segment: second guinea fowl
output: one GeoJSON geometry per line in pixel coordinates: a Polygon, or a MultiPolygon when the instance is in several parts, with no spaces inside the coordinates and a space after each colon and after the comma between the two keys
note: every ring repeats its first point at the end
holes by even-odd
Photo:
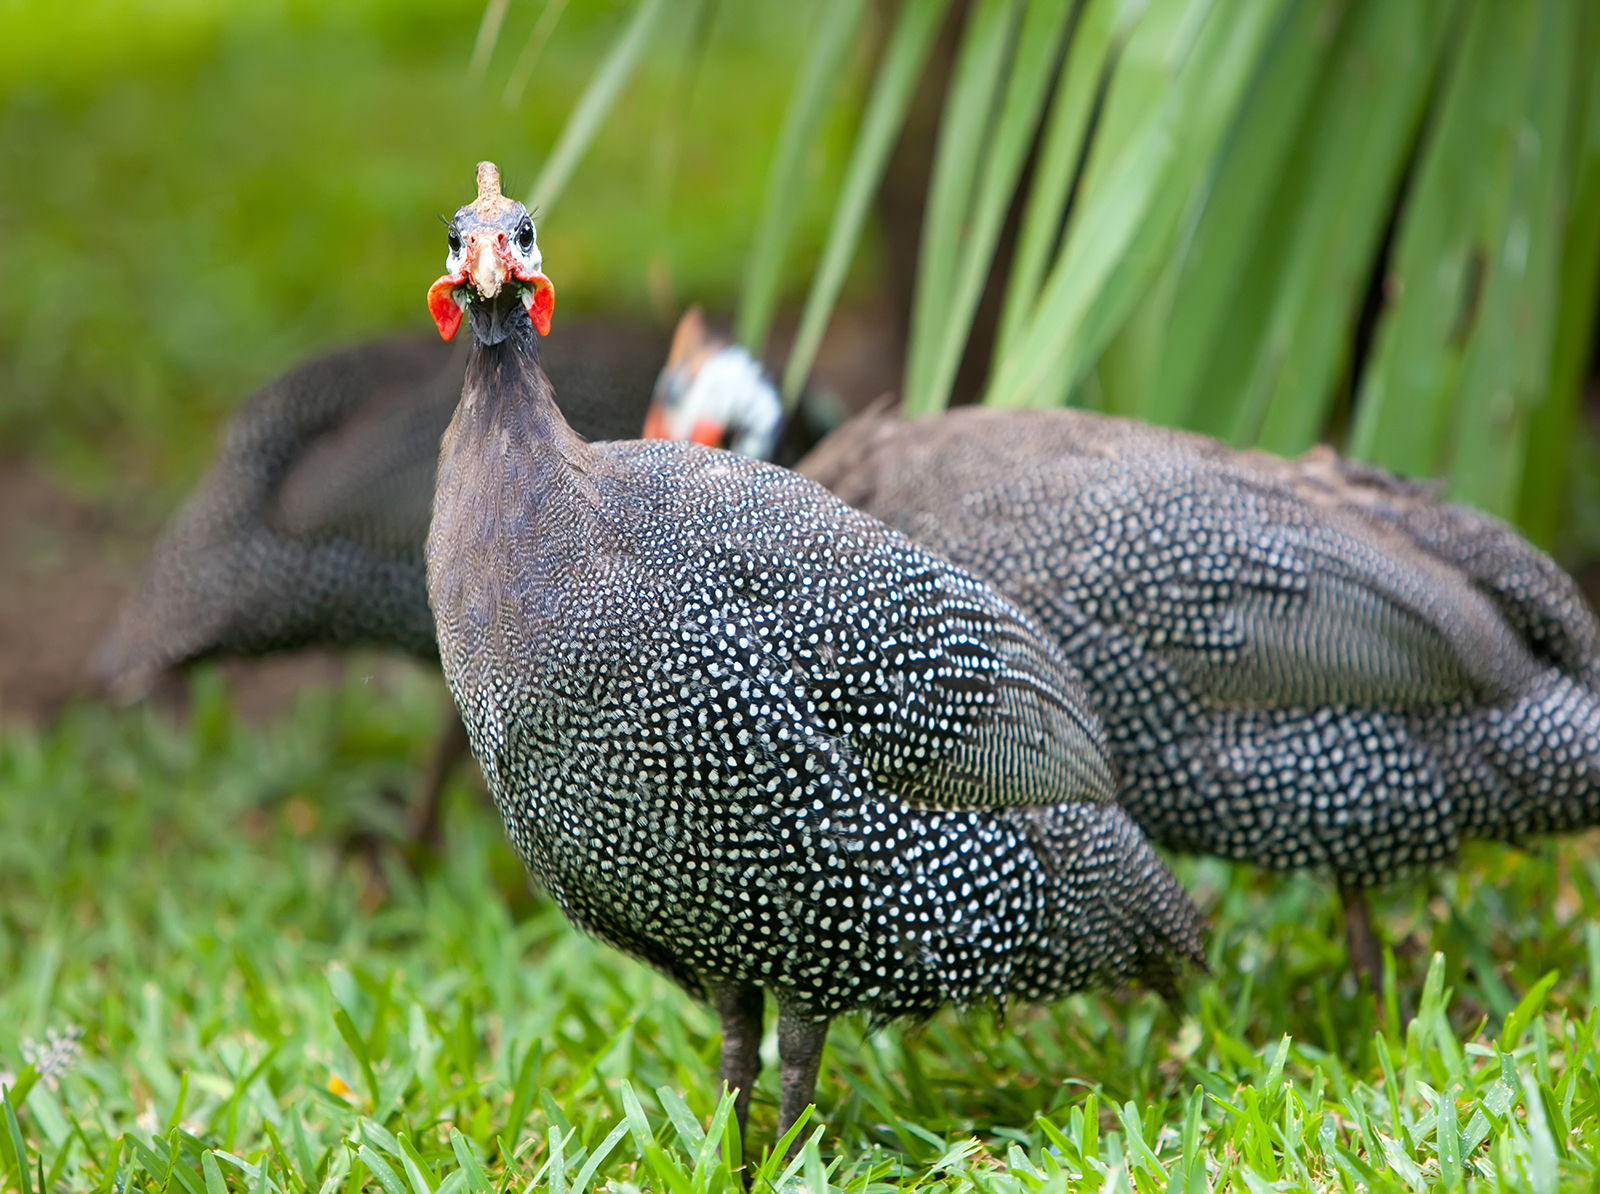
{"type": "Polygon", "coordinates": [[[857,1008],[882,1016],[926,1015],[947,1001],[1049,997],[1101,978],[1145,977],[1167,986],[1175,959],[1198,956],[1198,914],[1124,812],[1102,804],[1115,788],[1097,725],[1070,670],[1036,628],[981,582],[788,471],[690,443],[587,443],[562,420],[537,352],[554,301],[526,210],[501,195],[494,166],[480,164],[478,200],[455,213],[446,275],[430,290],[430,307],[447,337],[465,316],[474,339],[461,404],[443,441],[427,571],[443,666],[493,796],[522,857],[577,925],[714,998],[723,1027],[722,1077],[737,1091],[740,1125],[758,1064],[764,987],[779,1003],[780,1134],[810,1102],[829,1018],[857,1008]]]}
{"type": "Polygon", "coordinates": [[[798,467],[850,502],[986,578],[1041,624],[1084,676],[1121,775],[1120,800],[1158,844],[1286,870],[1317,868],[1337,880],[1346,904],[1352,963],[1375,979],[1382,959],[1366,913],[1364,889],[1451,858],[1466,838],[1514,840],[1600,822],[1600,628],[1573,581],[1542,553],[1495,519],[1438,500],[1432,489],[1320,450],[1296,461],[1232,449],[1205,437],[1082,412],[965,408],[911,422],[882,411],[861,416],[826,440],[798,467]]]}

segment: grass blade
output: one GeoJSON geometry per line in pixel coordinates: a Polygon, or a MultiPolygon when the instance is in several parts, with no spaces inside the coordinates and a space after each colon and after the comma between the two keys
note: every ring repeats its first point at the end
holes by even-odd
{"type": "Polygon", "coordinates": [[[4,1161],[22,1194],[31,1194],[31,1179],[28,1166],[27,1150],[8,1091],[0,1091],[0,1111],[4,1121],[0,1128],[4,1133],[2,1143],[5,1151],[4,1161]]]}
{"type": "Polygon", "coordinates": [[[525,205],[532,211],[548,214],[630,78],[668,0],[640,0],[632,16],[579,100],[530,191],[525,205]]]}
{"type": "Polygon", "coordinates": [[[543,1058],[543,1042],[536,1037],[525,1053],[515,1082],[510,1113],[501,1136],[501,1148],[504,1155],[509,1156],[513,1155],[533,1102],[543,1058]]]}
{"type": "Polygon", "coordinates": [[[629,1125],[626,1119],[619,1122],[589,1156],[580,1170],[571,1189],[571,1194],[584,1194],[590,1182],[617,1145],[629,1131],[629,1125]]]}
{"type": "Polygon", "coordinates": [[[475,82],[482,79],[487,72],[509,5],[509,0],[487,0],[475,42],[468,70],[468,79],[475,82]]]}
{"type": "Polygon", "coordinates": [[[840,77],[866,9],[866,0],[826,0],[811,40],[778,135],[758,223],[746,265],[741,300],[734,331],[738,341],[758,357],[763,353],[776,308],[784,261],[805,194],[803,182],[806,161],[821,133],[826,115],[837,94],[840,77]]]}
{"type": "Polygon", "coordinates": [[[471,1143],[455,1128],[450,1128],[449,1141],[469,1189],[475,1194],[490,1194],[491,1187],[481,1165],[474,1154],[471,1143]]]}
{"type": "Polygon", "coordinates": [[[787,406],[793,407],[804,385],[856,249],[868,211],[930,49],[950,0],[906,0],[898,15],[872,89],[842,185],[822,257],[815,274],[781,386],[787,406]]]}
{"type": "Polygon", "coordinates": [[[546,0],[545,8],[526,40],[510,75],[503,96],[505,107],[515,107],[520,101],[540,56],[553,33],[567,5],[568,0],[546,0]]]}
{"type": "MultiPolygon", "coordinates": [[[[362,1144],[358,1150],[357,1155],[383,1188],[384,1194],[409,1194],[385,1159],[370,1145],[362,1144]]],[[[211,1160],[208,1152],[206,1158],[210,1163],[211,1168],[215,1168],[215,1162],[211,1160]]],[[[210,1180],[210,1168],[206,1175],[209,1194],[210,1180]]]]}

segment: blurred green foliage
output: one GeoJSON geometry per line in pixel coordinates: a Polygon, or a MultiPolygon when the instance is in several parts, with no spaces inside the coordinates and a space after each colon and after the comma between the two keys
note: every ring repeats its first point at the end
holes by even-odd
{"type": "MultiPolygon", "coordinates": [[[[632,5],[589,0],[566,7],[514,107],[503,100],[516,60],[545,5],[514,3],[481,79],[467,72],[483,7],[475,0],[238,0],[101,0],[71,5],[15,0],[0,6],[0,273],[11,281],[0,297],[0,453],[41,455],[80,487],[108,495],[162,489],[165,506],[210,455],[218,422],[249,389],[319,348],[406,326],[426,330],[423,296],[444,258],[439,219],[471,196],[473,162],[497,159],[512,193],[524,195],[632,5]]],[[[555,207],[540,218],[540,239],[565,312],[597,310],[668,321],[690,299],[731,307],[764,183],[771,133],[781,118],[808,12],[802,7],[708,3],[698,26],[680,3],[660,23],[639,68],[555,207]]],[[[838,118],[826,126],[804,177],[820,199],[802,210],[785,285],[792,290],[826,220],[827,181],[849,128],[838,118]]]]}

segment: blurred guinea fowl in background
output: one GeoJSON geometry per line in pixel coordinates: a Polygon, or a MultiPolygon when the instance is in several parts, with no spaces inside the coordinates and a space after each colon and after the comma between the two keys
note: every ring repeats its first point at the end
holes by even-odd
{"type": "MultiPolygon", "coordinates": [[[[248,657],[315,647],[375,646],[438,662],[433,620],[427,601],[423,559],[441,437],[460,398],[466,352],[436,340],[402,336],[335,351],[298,367],[254,394],[230,422],[211,470],[165,530],[89,665],[95,682],[119,701],[140,698],[169,670],[212,657],[248,657]]],[[[694,310],[694,334],[678,333],[667,368],[660,367],[667,336],[635,326],[602,320],[566,322],[545,346],[544,360],[573,428],[594,441],[638,436],[658,374],[663,399],[700,414],[691,432],[705,443],[713,439],[707,412],[724,409],[728,430],[717,442],[770,457],[780,434],[788,436],[778,453],[793,458],[821,436],[811,414],[786,424],[771,389],[729,383],[760,367],[741,349],[704,351],[704,323],[694,310]]],[[[414,829],[424,840],[435,837],[441,787],[468,747],[454,712],[421,784],[414,829]]]]}
{"type": "MultiPolygon", "coordinates": [[[[1452,858],[1466,838],[1515,841],[1600,823],[1600,626],[1572,578],[1506,524],[1438,498],[1436,489],[1320,449],[1292,461],[1129,420],[1073,410],[966,408],[908,422],[881,408],[856,417],[826,439],[796,468],[861,509],[990,581],[1047,630],[1084,676],[1121,774],[1120,800],[1158,844],[1281,870],[1316,869],[1335,879],[1345,905],[1352,966],[1376,980],[1382,961],[1364,890],[1452,858]]],[[[746,402],[759,410],[773,401],[770,382],[757,378],[746,402]]]]}

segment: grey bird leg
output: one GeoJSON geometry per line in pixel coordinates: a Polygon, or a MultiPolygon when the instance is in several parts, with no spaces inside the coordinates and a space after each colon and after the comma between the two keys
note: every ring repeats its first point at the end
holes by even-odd
{"type": "MultiPolygon", "coordinates": [[[[816,1083],[821,1057],[829,1026],[828,1020],[814,1020],[780,1004],[778,1031],[779,1052],[781,1065],[780,1112],[777,1132],[780,1140],[814,1099],[816,1083]]],[[[798,1136],[789,1149],[791,1157],[800,1149],[802,1141],[798,1136]]]]}
{"type": "Polygon", "coordinates": [[[471,751],[467,733],[453,702],[447,705],[448,724],[435,745],[412,813],[412,839],[436,850],[440,845],[440,809],[444,787],[455,765],[471,751]]]}
{"type": "Polygon", "coordinates": [[[1347,934],[1347,950],[1350,964],[1359,982],[1364,977],[1371,992],[1381,992],[1383,971],[1382,950],[1373,928],[1364,888],[1340,886],[1340,894],[1345,914],[1347,934]]]}
{"type": "Polygon", "coordinates": [[[751,1091],[760,1069],[759,1051],[763,1029],[764,1007],[762,988],[752,984],[735,983],[716,988],[714,997],[722,1034],[720,1076],[727,1089],[736,1091],[735,1110],[741,1141],[741,1155],[745,1157],[743,1142],[746,1138],[747,1114],[751,1091]]]}

